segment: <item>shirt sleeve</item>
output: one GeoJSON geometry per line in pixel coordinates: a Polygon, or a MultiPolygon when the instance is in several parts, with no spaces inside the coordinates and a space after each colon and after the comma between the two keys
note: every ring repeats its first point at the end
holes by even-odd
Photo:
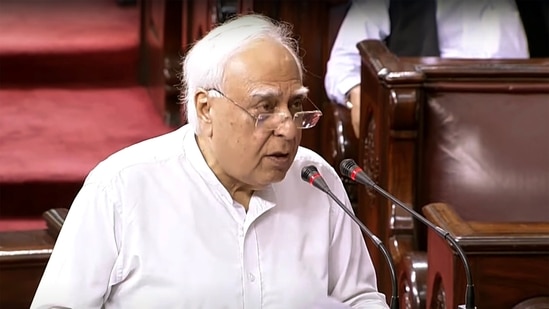
{"type": "Polygon", "coordinates": [[[55,306],[61,306],[71,308],[101,308],[109,292],[110,283],[115,279],[116,273],[113,269],[118,254],[120,229],[119,225],[120,217],[118,213],[107,188],[98,185],[94,183],[86,183],[82,188],[73,202],[54,247],[53,251],[34,297],[31,308],[49,308],[55,306]]]}
{"type": "Polygon", "coordinates": [[[349,90],[360,83],[360,72],[361,60],[357,46],[359,42],[368,39],[384,40],[390,32],[390,25],[388,9],[388,4],[389,0],[353,0],[352,4],[347,13],[340,27],[336,38],[332,47],[327,65],[327,70],[324,82],[326,91],[329,98],[343,105],[346,100],[346,95],[349,90]]]}
{"type": "MultiPolygon", "coordinates": [[[[353,308],[389,308],[387,304],[385,296],[377,291],[377,282],[376,273],[363,237],[360,229],[352,219],[337,205],[334,202],[332,206],[332,218],[331,223],[333,232],[330,249],[329,274],[329,295],[339,300],[353,308]]],[[[335,195],[345,203],[346,207],[352,211],[352,207],[339,178],[335,175],[331,186],[335,195]]]]}

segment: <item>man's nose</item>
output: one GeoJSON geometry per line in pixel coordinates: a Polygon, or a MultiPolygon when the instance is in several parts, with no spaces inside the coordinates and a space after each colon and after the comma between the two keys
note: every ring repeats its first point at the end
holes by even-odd
{"type": "Polygon", "coordinates": [[[295,138],[298,130],[294,120],[292,116],[288,115],[286,115],[286,116],[281,122],[277,128],[274,132],[276,136],[280,136],[285,138],[287,139],[291,139],[295,138]]]}

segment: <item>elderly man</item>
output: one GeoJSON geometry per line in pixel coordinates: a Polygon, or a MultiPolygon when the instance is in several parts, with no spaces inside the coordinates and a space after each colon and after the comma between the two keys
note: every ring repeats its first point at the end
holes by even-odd
{"type": "Polygon", "coordinates": [[[302,82],[303,69],[288,27],[257,15],[247,15],[230,21],[214,29],[194,46],[184,61],[185,100],[189,123],[176,131],[132,146],[109,157],[91,172],[71,208],[32,304],[32,308],[59,306],[75,308],[333,308],[387,308],[385,297],[376,290],[375,272],[360,231],[337,205],[327,197],[300,179],[300,170],[307,165],[316,165],[334,191],[350,207],[338,175],[320,156],[299,146],[302,130],[315,126],[321,114],[307,99],[307,91],[302,82]]]}

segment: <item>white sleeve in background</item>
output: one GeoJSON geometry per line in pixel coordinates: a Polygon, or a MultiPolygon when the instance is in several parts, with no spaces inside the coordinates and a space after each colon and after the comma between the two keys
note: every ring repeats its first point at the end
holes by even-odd
{"type": "Polygon", "coordinates": [[[343,21],[331,51],[329,60],[327,64],[327,70],[325,78],[325,86],[327,94],[330,99],[344,105],[346,100],[345,96],[349,90],[360,83],[360,73],[361,59],[356,45],[360,42],[366,39],[373,39],[384,40],[390,32],[390,24],[388,12],[388,4],[389,0],[354,0],[343,21]]]}
{"type": "Polygon", "coordinates": [[[438,0],[437,5],[437,19],[441,58],[481,58],[485,59],[508,58],[529,58],[528,43],[519,13],[514,0],[478,0],[474,1],[452,0],[438,0]]]}

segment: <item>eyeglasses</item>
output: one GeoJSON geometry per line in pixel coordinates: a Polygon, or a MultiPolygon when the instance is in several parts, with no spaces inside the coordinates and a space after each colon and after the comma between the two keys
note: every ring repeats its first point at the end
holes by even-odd
{"type": "Polygon", "coordinates": [[[288,113],[281,112],[265,113],[261,113],[257,115],[253,115],[246,109],[228,97],[222,92],[214,88],[206,91],[209,92],[214,92],[220,95],[224,98],[229,101],[242,110],[255,120],[255,127],[262,130],[269,131],[277,130],[281,125],[291,118],[297,129],[306,129],[313,128],[318,122],[323,113],[309,100],[313,106],[318,109],[311,111],[300,111],[296,112],[292,115],[288,115],[288,113]]]}

